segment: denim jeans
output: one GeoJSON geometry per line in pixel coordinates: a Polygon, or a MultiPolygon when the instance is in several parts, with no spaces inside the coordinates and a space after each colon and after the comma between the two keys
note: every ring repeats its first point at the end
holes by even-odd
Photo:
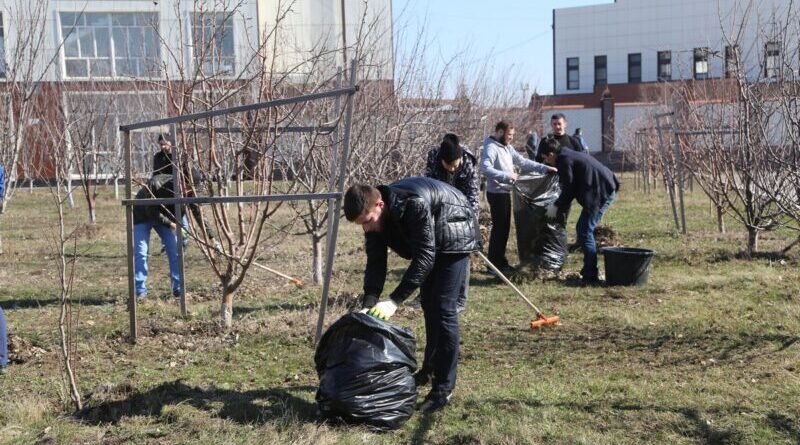
{"type": "Polygon", "coordinates": [[[465,267],[469,262],[469,254],[444,254],[438,253],[432,271],[420,288],[420,298],[425,320],[426,342],[422,371],[433,373],[433,391],[447,393],[453,390],[456,379],[460,337],[457,310],[457,300],[464,281],[465,267]]]}
{"type": "Polygon", "coordinates": [[[577,240],[583,251],[583,267],[581,273],[583,281],[596,281],[598,278],[597,255],[597,248],[594,233],[603,216],[615,199],[615,193],[612,193],[595,213],[583,209],[576,224],[577,240]]]}
{"type": "Polygon", "coordinates": [[[148,259],[150,235],[151,229],[154,229],[161,239],[165,249],[169,264],[172,291],[174,295],[180,293],[182,286],[180,274],[177,250],[177,237],[168,226],[151,222],[146,222],[134,225],[134,272],[135,290],[137,295],[146,294],[146,284],[148,273],[148,259]]]}

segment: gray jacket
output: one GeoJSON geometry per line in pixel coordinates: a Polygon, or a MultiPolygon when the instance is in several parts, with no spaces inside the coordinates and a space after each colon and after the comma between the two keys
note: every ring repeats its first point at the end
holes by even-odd
{"type": "Polygon", "coordinates": [[[486,191],[489,193],[509,193],[512,188],[511,181],[515,166],[519,167],[523,173],[534,172],[545,174],[549,171],[548,166],[528,159],[519,154],[512,145],[503,145],[498,141],[491,137],[487,137],[484,142],[484,146],[481,153],[480,164],[480,169],[482,173],[487,179],[486,191]]]}

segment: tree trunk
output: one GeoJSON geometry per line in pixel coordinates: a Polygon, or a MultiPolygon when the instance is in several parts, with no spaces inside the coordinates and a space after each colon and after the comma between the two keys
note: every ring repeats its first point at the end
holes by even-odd
{"type": "Polygon", "coordinates": [[[89,213],[89,220],[91,225],[96,225],[97,220],[96,217],[96,206],[94,202],[90,202],[89,213]]]}
{"type": "MultiPolygon", "coordinates": [[[[221,306],[220,311],[220,318],[222,325],[226,328],[232,328],[233,298],[233,292],[226,291],[223,292],[223,297],[221,306]]],[[[227,286],[224,287],[227,289],[227,286]]]]}
{"type": "Polygon", "coordinates": [[[322,241],[325,237],[321,237],[316,234],[312,234],[312,280],[313,284],[317,285],[321,284],[323,280],[322,255],[322,241]]]}
{"type": "Polygon", "coordinates": [[[724,218],[724,208],[720,206],[716,206],[717,221],[718,227],[718,232],[721,234],[725,234],[726,230],[724,218]]]}
{"type": "Polygon", "coordinates": [[[758,243],[759,231],[757,228],[749,227],[747,229],[748,238],[747,241],[747,252],[748,256],[752,257],[758,250],[758,243]]]}

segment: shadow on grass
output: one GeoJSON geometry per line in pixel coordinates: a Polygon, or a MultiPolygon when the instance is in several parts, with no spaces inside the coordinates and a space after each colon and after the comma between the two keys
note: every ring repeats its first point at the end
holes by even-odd
{"type": "Polygon", "coordinates": [[[783,433],[791,438],[796,443],[800,443],[800,427],[798,427],[797,422],[784,414],[775,412],[770,412],[766,417],[770,424],[774,429],[783,433]]]}
{"type": "MultiPolygon", "coordinates": [[[[670,407],[654,405],[643,405],[634,403],[597,401],[583,404],[571,402],[565,402],[550,404],[543,403],[539,400],[527,398],[497,398],[481,401],[469,401],[464,405],[468,409],[479,409],[484,405],[491,405],[493,411],[515,410],[515,406],[522,404],[531,408],[539,409],[549,406],[574,412],[581,411],[592,414],[596,414],[602,411],[633,411],[637,412],[650,411],[660,413],[670,413],[682,416],[685,421],[671,427],[675,432],[685,437],[698,440],[705,444],[720,445],[740,442],[741,433],[731,428],[718,428],[709,423],[702,413],[696,409],[685,407],[670,407]]],[[[772,426],[780,431],[786,432],[785,418],[781,417],[781,426],[776,426],[774,421],[772,426]]],[[[658,425],[650,425],[649,430],[656,430],[658,425]]],[[[790,425],[792,432],[797,432],[790,425]]]]}
{"type": "MultiPolygon", "coordinates": [[[[48,306],[60,305],[60,300],[56,298],[44,298],[28,297],[26,298],[18,298],[14,299],[0,300],[0,306],[5,310],[40,308],[48,306]]],[[[91,298],[73,298],[71,304],[83,306],[99,306],[116,304],[117,300],[114,298],[106,299],[90,297],[91,298]]]]}
{"type": "Polygon", "coordinates": [[[425,444],[427,435],[434,423],[435,415],[431,413],[422,413],[419,422],[412,435],[410,441],[410,445],[418,445],[425,444]]]}
{"type": "Polygon", "coordinates": [[[313,422],[317,420],[316,405],[300,397],[295,393],[313,391],[314,387],[308,386],[284,387],[260,390],[236,391],[217,388],[206,389],[190,386],[179,380],[166,382],[145,392],[131,392],[120,400],[102,401],[98,403],[89,402],[88,406],[76,414],[77,418],[88,423],[98,425],[110,423],[115,424],[126,417],[138,416],[161,417],[165,407],[173,405],[188,405],[201,410],[209,412],[214,416],[243,424],[261,424],[280,419],[295,419],[301,422],[313,422]]]}

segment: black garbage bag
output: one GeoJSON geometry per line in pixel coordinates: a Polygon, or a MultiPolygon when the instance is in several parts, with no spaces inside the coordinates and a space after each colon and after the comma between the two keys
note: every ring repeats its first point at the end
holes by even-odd
{"type": "Polygon", "coordinates": [[[522,264],[527,264],[547,270],[560,271],[566,261],[568,250],[566,224],[569,212],[569,208],[559,210],[557,218],[551,221],[546,216],[546,208],[558,199],[561,191],[557,175],[528,174],[520,176],[516,182],[513,195],[514,199],[514,213],[517,232],[517,240],[519,259],[522,264]]]}
{"type": "Polygon", "coordinates": [[[350,313],[341,318],[328,328],[320,340],[314,357],[316,368],[320,382],[316,397],[320,413],[324,418],[353,423],[363,423],[377,430],[395,429],[403,425],[413,414],[417,391],[413,376],[417,366],[415,355],[416,347],[414,335],[410,330],[396,326],[363,313],[350,313]]]}

